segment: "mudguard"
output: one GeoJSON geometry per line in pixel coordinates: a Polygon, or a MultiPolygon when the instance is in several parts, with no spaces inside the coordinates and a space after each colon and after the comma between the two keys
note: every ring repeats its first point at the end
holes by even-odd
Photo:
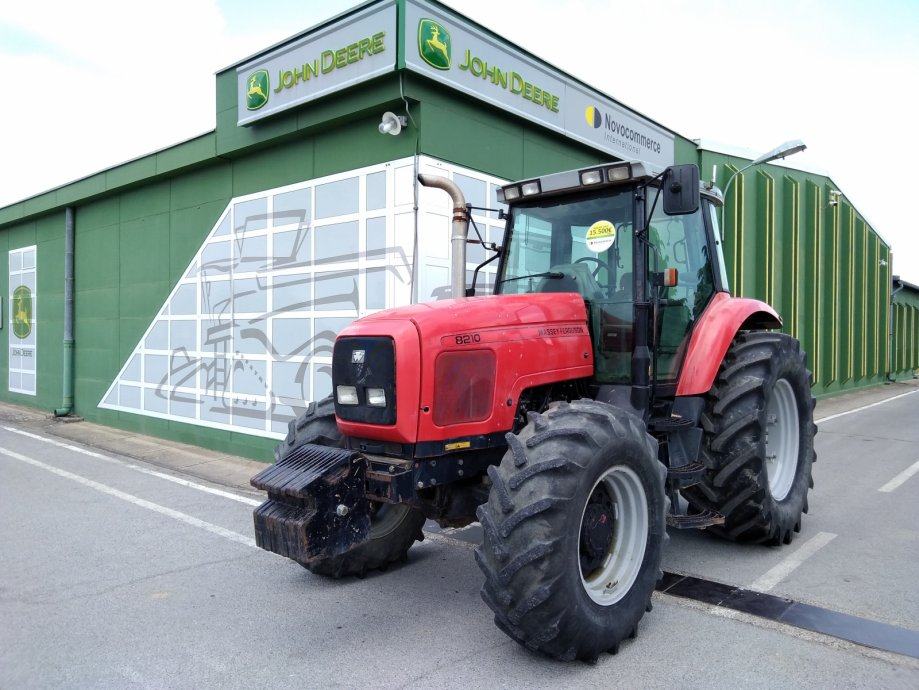
{"type": "Polygon", "coordinates": [[[732,297],[728,293],[718,292],[713,298],[694,327],[683,363],[676,392],[677,396],[703,395],[711,389],[718,371],[730,345],[739,330],[756,328],[761,329],[781,328],[781,319],[775,310],[765,302],[753,299],[732,297]]]}

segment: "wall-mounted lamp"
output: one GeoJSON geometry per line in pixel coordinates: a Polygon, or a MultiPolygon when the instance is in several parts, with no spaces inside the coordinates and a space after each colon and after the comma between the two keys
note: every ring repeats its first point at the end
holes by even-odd
{"type": "MultiPolygon", "coordinates": [[[[761,155],[745,166],[739,169],[730,176],[724,188],[722,195],[724,202],[721,208],[720,219],[722,238],[723,240],[724,226],[724,215],[728,197],[728,191],[735,178],[748,169],[761,164],[771,162],[803,151],[808,147],[800,140],[791,140],[761,155]]],[[[713,179],[714,181],[716,171],[713,166],[713,179]]]]}
{"type": "Polygon", "coordinates": [[[839,202],[842,195],[841,191],[835,190],[829,190],[829,206],[833,207],[837,206],[839,202]]]}
{"type": "Polygon", "coordinates": [[[383,115],[380,123],[378,129],[381,134],[389,134],[394,136],[398,135],[407,124],[407,117],[394,114],[393,112],[387,110],[383,115]]]}

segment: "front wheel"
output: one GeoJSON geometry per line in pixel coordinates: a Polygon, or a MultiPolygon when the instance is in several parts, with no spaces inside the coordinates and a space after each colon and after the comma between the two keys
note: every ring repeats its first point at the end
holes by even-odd
{"type": "Polygon", "coordinates": [[[581,400],[571,403],[558,403],[543,415],[531,414],[530,423],[517,435],[508,434],[509,449],[500,465],[488,468],[492,484],[489,500],[478,511],[485,537],[475,557],[486,578],[481,595],[495,615],[495,623],[512,638],[531,649],[562,660],[593,660],[604,651],[615,653],[624,638],[634,636],[661,573],[660,566],[668,506],[664,490],[665,469],[657,458],[657,444],[638,419],[625,411],[591,400],[581,400]]]}
{"type": "MultiPolygon", "coordinates": [[[[422,528],[425,518],[421,512],[407,505],[372,503],[371,508],[371,524],[368,539],[343,554],[300,564],[314,573],[336,578],[349,575],[363,576],[367,571],[384,570],[392,563],[406,560],[408,551],[415,541],[423,540],[422,528]]],[[[303,415],[291,422],[286,439],[278,445],[275,452],[277,462],[307,443],[337,447],[341,447],[345,444],[335,421],[333,399],[329,397],[317,403],[311,403],[303,415]]]]}

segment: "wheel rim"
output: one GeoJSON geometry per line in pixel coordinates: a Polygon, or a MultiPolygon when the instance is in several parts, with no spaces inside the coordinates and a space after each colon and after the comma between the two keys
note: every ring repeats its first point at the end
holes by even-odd
{"type": "Polygon", "coordinates": [[[794,480],[798,463],[799,445],[799,422],[794,392],[789,382],[785,379],[779,379],[775,384],[768,398],[766,409],[765,448],[765,462],[770,492],[776,501],[783,501],[790,491],[794,480]]]}
{"type": "Polygon", "coordinates": [[[646,494],[638,475],[630,468],[620,465],[608,469],[594,484],[583,511],[579,531],[579,570],[582,586],[593,601],[603,606],[615,604],[628,593],[640,572],[646,548],[649,526],[646,494]]]}
{"type": "Polygon", "coordinates": [[[369,539],[379,539],[388,535],[396,529],[407,512],[407,506],[373,502],[371,505],[371,524],[370,528],[369,539]]]}

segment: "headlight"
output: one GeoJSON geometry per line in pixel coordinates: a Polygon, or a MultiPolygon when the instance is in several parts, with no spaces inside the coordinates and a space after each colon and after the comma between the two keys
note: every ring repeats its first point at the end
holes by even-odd
{"type": "Polygon", "coordinates": [[[366,391],[367,397],[367,401],[370,406],[385,407],[386,403],[385,391],[381,388],[368,388],[366,391]]]}
{"type": "Polygon", "coordinates": [[[538,180],[528,182],[524,183],[521,187],[523,196],[528,196],[538,194],[540,193],[540,184],[538,180]]]}
{"type": "Polygon", "coordinates": [[[337,402],[342,405],[358,405],[358,398],[356,388],[353,386],[347,386],[339,385],[337,388],[337,402]]]}
{"type": "Polygon", "coordinates": [[[590,185],[600,183],[603,179],[603,175],[602,170],[597,169],[585,171],[580,173],[581,185],[590,185]]]}
{"type": "Polygon", "coordinates": [[[623,165],[615,166],[607,169],[607,177],[610,182],[614,182],[628,180],[631,176],[631,167],[628,163],[623,165]]]}
{"type": "Polygon", "coordinates": [[[515,186],[504,187],[503,190],[505,201],[512,201],[518,199],[520,196],[520,192],[519,187],[515,186]]]}

